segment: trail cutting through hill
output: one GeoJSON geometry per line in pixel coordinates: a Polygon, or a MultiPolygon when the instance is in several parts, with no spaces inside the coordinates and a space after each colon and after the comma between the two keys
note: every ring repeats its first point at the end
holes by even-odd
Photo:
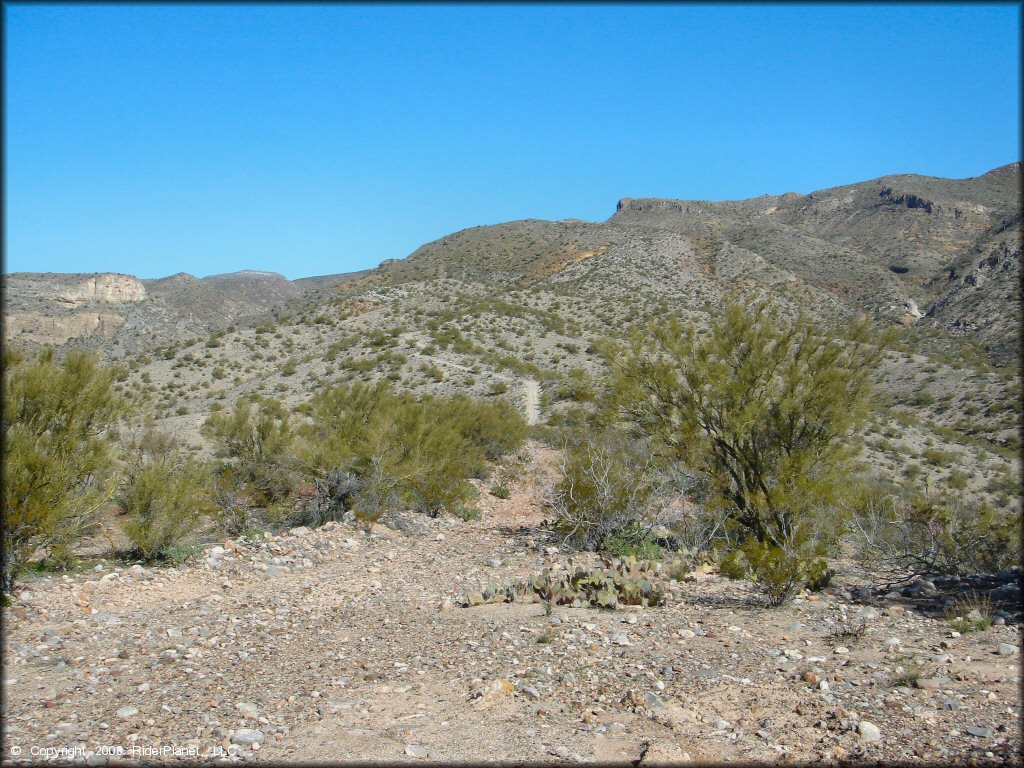
{"type": "Polygon", "coordinates": [[[536,425],[539,421],[541,412],[540,405],[540,385],[536,380],[530,379],[524,380],[525,392],[525,405],[527,421],[529,425],[536,425]]]}

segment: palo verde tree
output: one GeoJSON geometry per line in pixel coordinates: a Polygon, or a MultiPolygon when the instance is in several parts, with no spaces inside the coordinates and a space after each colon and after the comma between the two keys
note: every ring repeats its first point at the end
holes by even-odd
{"type": "Polygon", "coordinates": [[[765,300],[748,306],[732,298],[706,331],[674,319],[633,335],[628,345],[609,356],[616,402],[625,416],[673,458],[685,461],[708,476],[715,500],[723,508],[743,544],[739,554],[747,573],[763,584],[773,605],[784,602],[803,581],[824,575],[828,536],[840,527],[826,517],[834,512],[856,451],[850,438],[868,417],[873,371],[890,336],[872,329],[866,320],[855,324],[842,339],[832,337],[802,315],[788,322],[765,300]]]}
{"type": "Polygon", "coordinates": [[[81,352],[71,352],[58,364],[51,348],[29,360],[11,349],[4,350],[2,429],[4,434],[3,481],[4,546],[3,589],[10,592],[20,570],[38,549],[51,559],[66,559],[74,542],[90,528],[103,505],[110,501],[117,487],[113,469],[113,448],[107,430],[127,411],[128,405],[113,389],[114,371],[101,368],[93,357],[81,352]]]}

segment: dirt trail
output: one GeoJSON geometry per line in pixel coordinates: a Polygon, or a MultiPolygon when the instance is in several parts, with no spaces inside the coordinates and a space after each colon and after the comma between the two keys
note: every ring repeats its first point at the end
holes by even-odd
{"type": "Polygon", "coordinates": [[[529,425],[533,425],[539,422],[541,412],[540,405],[540,385],[536,380],[530,379],[524,380],[525,390],[525,403],[527,420],[529,425]]]}

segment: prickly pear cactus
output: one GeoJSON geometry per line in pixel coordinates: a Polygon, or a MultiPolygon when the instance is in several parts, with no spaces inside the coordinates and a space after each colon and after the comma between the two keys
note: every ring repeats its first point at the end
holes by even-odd
{"type": "Polygon", "coordinates": [[[636,561],[634,557],[618,558],[602,557],[601,562],[604,567],[591,570],[576,566],[570,559],[568,573],[554,573],[548,569],[524,579],[508,580],[500,586],[488,586],[480,593],[475,593],[463,604],[470,605],[500,602],[513,602],[518,595],[534,593],[543,601],[552,605],[569,605],[613,610],[620,605],[660,606],[664,601],[664,592],[654,584],[655,569],[650,562],[636,561]]]}

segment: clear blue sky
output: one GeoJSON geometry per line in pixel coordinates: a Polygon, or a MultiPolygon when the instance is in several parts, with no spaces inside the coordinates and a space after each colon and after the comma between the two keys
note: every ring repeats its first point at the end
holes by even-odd
{"type": "Polygon", "coordinates": [[[5,6],[6,104],[6,271],[119,271],[152,278],[184,270],[200,276],[246,268],[280,271],[291,278],[356,270],[407,255],[421,244],[462,228],[523,218],[604,220],[623,195],[719,200],[813,190],[899,172],[966,178],[1020,158],[1019,9],[1014,5],[457,6],[325,5],[140,5],[70,6],[13,4],[5,6]]]}

